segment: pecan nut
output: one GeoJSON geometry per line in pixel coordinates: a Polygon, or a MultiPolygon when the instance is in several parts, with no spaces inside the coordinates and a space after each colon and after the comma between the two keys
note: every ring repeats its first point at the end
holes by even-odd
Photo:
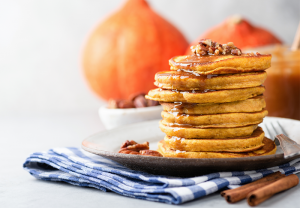
{"type": "Polygon", "coordinates": [[[118,100],[110,99],[108,102],[108,108],[110,109],[125,108],[133,108],[135,107],[132,101],[130,100],[118,100]]]}
{"type": "Polygon", "coordinates": [[[149,142],[145,142],[141,144],[139,144],[136,142],[132,140],[131,141],[127,140],[121,145],[120,151],[123,150],[129,150],[139,152],[141,150],[149,150],[149,142]]]}
{"type": "Polygon", "coordinates": [[[131,141],[127,140],[121,145],[120,151],[119,149],[118,153],[128,154],[141,155],[149,156],[164,157],[158,152],[153,150],[149,150],[149,142],[145,142],[141,144],[139,144],[136,142],[132,140],[131,141]]]}
{"type": "Polygon", "coordinates": [[[152,150],[141,150],[140,153],[141,155],[150,156],[163,157],[159,152],[152,150]]]}
{"type": "Polygon", "coordinates": [[[132,140],[131,141],[127,140],[121,145],[121,148],[126,148],[128,146],[133,145],[138,143],[132,140]]]}
{"type": "Polygon", "coordinates": [[[133,151],[129,150],[122,148],[124,149],[121,149],[117,152],[119,153],[128,154],[133,151]]]}
{"type": "Polygon", "coordinates": [[[147,106],[155,106],[159,105],[159,102],[158,101],[150,100],[147,99],[147,106]]]}
{"type": "Polygon", "coordinates": [[[128,100],[121,100],[120,102],[119,100],[118,107],[119,108],[134,108],[135,107],[132,101],[128,100]]]}
{"type": "Polygon", "coordinates": [[[136,144],[130,145],[126,147],[128,150],[136,151],[145,150],[149,150],[149,142],[145,142],[141,144],[136,144]]]}
{"type": "Polygon", "coordinates": [[[121,151],[120,149],[118,153],[129,154],[141,155],[140,154],[140,153],[135,151],[123,149],[121,149],[121,151]]]}
{"type": "Polygon", "coordinates": [[[140,95],[136,97],[133,102],[135,107],[137,108],[146,107],[147,107],[147,101],[144,95],[140,95]]]}

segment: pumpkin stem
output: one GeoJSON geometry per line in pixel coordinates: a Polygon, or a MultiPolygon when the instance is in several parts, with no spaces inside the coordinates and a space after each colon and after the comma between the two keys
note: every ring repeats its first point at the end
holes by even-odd
{"type": "Polygon", "coordinates": [[[144,0],[127,0],[124,6],[124,8],[128,8],[129,9],[133,7],[140,6],[147,6],[147,7],[149,6],[147,2],[144,0]]]}
{"type": "Polygon", "coordinates": [[[238,15],[234,15],[228,18],[228,22],[232,24],[240,24],[243,20],[242,16],[237,14],[238,15]]]}

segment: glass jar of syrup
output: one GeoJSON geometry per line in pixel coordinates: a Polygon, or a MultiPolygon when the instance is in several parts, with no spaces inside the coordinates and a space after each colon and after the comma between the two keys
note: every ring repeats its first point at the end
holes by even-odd
{"type": "Polygon", "coordinates": [[[267,78],[264,84],[266,88],[265,94],[264,92],[268,112],[269,112],[268,116],[274,116],[279,117],[290,118],[300,120],[300,50],[295,51],[291,51],[289,47],[280,45],[276,45],[276,46],[268,48],[267,50],[259,50],[259,52],[268,53],[272,53],[272,60],[271,67],[265,71],[267,71],[267,78]]]}

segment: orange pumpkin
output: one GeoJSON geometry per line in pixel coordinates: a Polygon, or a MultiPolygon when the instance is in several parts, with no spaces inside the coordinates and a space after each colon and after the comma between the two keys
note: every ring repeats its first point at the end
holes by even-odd
{"type": "Polygon", "coordinates": [[[116,99],[127,99],[130,95],[141,92],[145,93],[154,88],[154,76],[156,72],[164,70],[169,70],[168,60],[172,57],[179,54],[184,54],[188,44],[184,36],[175,27],[153,11],[144,0],[128,0],[122,8],[107,19],[93,31],[87,42],[84,50],[83,65],[85,75],[90,86],[99,96],[107,100],[111,98],[116,99]]]}
{"type": "MultiPolygon", "coordinates": [[[[281,41],[274,35],[265,29],[251,25],[247,20],[243,19],[239,16],[232,16],[219,25],[215,26],[203,34],[195,41],[190,45],[194,45],[198,44],[199,40],[204,38],[208,38],[214,41],[221,43],[233,42],[235,46],[242,49],[247,48],[251,48],[268,45],[272,44],[281,43],[281,41]]],[[[190,54],[192,53],[188,47],[186,54],[190,54]]]]}

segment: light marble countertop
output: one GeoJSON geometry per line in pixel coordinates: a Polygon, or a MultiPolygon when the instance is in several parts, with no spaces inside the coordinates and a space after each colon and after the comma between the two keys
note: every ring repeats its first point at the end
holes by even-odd
{"type": "MultiPolygon", "coordinates": [[[[26,158],[29,154],[37,151],[41,151],[56,147],[69,146],[80,146],[82,140],[88,136],[97,132],[104,130],[96,112],[92,113],[28,115],[9,115],[0,117],[0,141],[1,149],[0,188],[0,208],[14,207],[29,208],[68,207],[76,208],[87,207],[121,207],[125,208],[130,207],[153,207],[157,208],[164,207],[175,207],[172,205],[135,199],[118,195],[112,192],[104,192],[91,188],[85,188],[73,186],[65,183],[47,182],[36,179],[22,169],[22,165],[26,158]]],[[[261,207],[289,207],[287,208],[299,207],[300,199],[300,184],[298,186],[279,194],[258,206],[261,207]]],[[[227,204],[223,198],[217,193],[180,205],[182,207],[249,207],[244,200],[235,204],[227,204]]]]}

